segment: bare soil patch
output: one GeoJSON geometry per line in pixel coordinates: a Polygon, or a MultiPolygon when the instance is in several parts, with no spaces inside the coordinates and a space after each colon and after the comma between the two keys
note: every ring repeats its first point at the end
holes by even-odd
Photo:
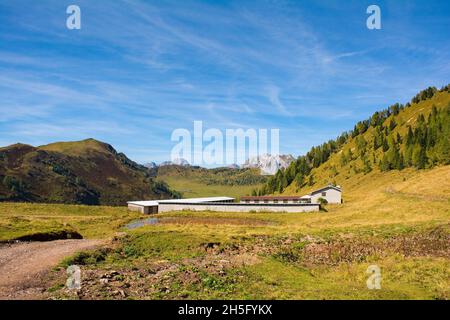
{"type": "Polygon", "coordinates": [[[2,244],[0,247],[0,299],[37,299],[42,298],[42,294],[48,287],[48,279],[47,275],[50,269],[55,266],[64,258],[82,250],[94,249],[105,242],[102,240],[58,240],[47,242],[23,242],[11,244],[2,244]]]}

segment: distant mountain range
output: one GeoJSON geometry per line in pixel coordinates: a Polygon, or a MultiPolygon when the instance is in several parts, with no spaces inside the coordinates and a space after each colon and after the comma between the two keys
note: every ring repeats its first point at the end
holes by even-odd
{"type": "Polygon", "coordinates": [[[0,149],[0,201],[22,201],[114,205],[123,205],[127,201],[135,199],[155,199],[177,197],[178,193],[172,190],[163,182],[154,180],[147,168],[132,161],[122,153],[118,153],[111,145],[92,139],[73,142],[60,142],[38,147],[22,144],[17,144],[6,147],[0,149]]]}
{"type": "Polygon", "coordinates": [[[275,155],[266,154],[254,157],[247,160],[241,167],[244,168],[256,168],[260,169],[262,175],[274,175],[279,169],[283,169],[288,167],[295,159],[292,155],[275,155]]]}
{"type": "Polygon", "coordinates": [[[190,164],[187,160],[180,158],[179,158],[172,161],[165,161],[159,164],[159,165],[154,162],[149,162],[144,164],[145,167],[149,169],[155,169],[159,167],[168,166],[183,166],[187,167],[191,165],[190,164]]]}
{"type": "MultiPolygon", "coordinates": [[[[234,164],[227,166],[227,168],[234,169],[242,169],[253,168],[260,169],[261,174],[266,175],[274,175],[279,169],[286,168],[290,165],[291,162],[296,159],[291,155],[276,155],[264,154],[264,155],[253,157],[247,160],[241,165],[234,164]]],[[[169,166],[173,165],[186,167],[190,166],[189,162],[184,159],[180,158],[172,161],[168,161],[162,162],[159,166],[154,162],[150,162],[143,165],[150,169],[154,169],[158,167],[169,166]]]]}
{"type": "Polygon", "coordinates": [[[168,161],[162,162],[159,166],[177,165],[180,166],[190,166],[190,163],[186,160],[182,158],[177,158],[172,161],[168,161]]]}

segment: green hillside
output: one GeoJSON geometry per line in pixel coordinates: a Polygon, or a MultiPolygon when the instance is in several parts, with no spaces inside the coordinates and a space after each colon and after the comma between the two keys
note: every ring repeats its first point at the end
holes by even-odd
{"type": "Polygon", "coordinates": [[[370,173],[385,172],[393,170],[403,170],[407,168],[422,169],[432,168],[436,166],[450,164],[450,85],[441,89],[429,88],[421,92],[413,98],[411,102],[404,105],[397,103],[382,111],[374,113],[369,119],[358,122],[352,130],[344,133],[335,140],[331,140],[317,147],[313,147],[305,156],[301,156],[285,170],[281,170],[261,188],[252,193],[265,194],[277,193],[292,194],[302,194],[317,187],[330,183],[343,186],[348,185],[348,180],[359,179],[371,176],[370,173]]]}
{"type": "Polygon", "coordinates": [[[168,198],[179,195],[164,183],[153,179],[148,169],[128,159],[123,153],[118,153],[111,145],[92,139],[82,141],[53,143],[45,146],[35,147],[22,144],[17,144],[6,147],[0,149],[0,201],[18,201],[83,204],[123,205],[127,201],[135,199],[149,199],[168,198]]]}
{"type": "Polygon", "coordinates": [[[224,195],[238,198],[243,195],[249,195],[253,189],[262,186],[267,180],[267,176],[261,175],[259,169],[251,169],[219,168],[209,169],[193,166],[187,166],[169,165],[158,167],[156,171],[157,180],[166,182],[172,188],[181,193],[183,197],[223,196],[224,195]]]}

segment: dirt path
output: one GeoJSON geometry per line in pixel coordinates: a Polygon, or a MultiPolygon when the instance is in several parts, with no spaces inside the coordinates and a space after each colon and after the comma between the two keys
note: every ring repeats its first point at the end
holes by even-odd
{"type": "Polygon", "coordinates": [[[0,299],[38,299],[46,288],[45,285],[45,275],[64,258],[73,254],[78,251],[92,249],[106,243],[105,240],[87,240],[61,240],[46,242],[40,242],[22,243],[3,245],[0,246],[0,299]]]}

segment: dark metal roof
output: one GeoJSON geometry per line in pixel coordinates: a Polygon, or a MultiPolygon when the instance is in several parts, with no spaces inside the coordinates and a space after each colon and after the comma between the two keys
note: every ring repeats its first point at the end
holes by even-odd
{"type": "Polygon", "coordinates": [[[341,189],[332,185],[328,185],[328,186],[322,188],[314,191],[310,193],[311,195],[324,191],[324,190],[333,189],[340,192],[342,191],[341,189]]]}
{"type": "MultiPolygon", "coordinates": [[[[253,201],[256,200],[277,200],[281,201],[286,200],[298,200],[305,199],[304,196],[244,196],[239,199],[244,201],[249,200],[253,201]]],[[[342,191],[341,189],[332,185],[329,185],[314,191],[309,194],[310,195],[311,195],[324,191],[324,190],[333,189],[340,192],[342,191]]]]}
{"type": "Polygon", "coordinates": [[[299,200],[303,197],[299,196],[244,196],[239,199],[241,200],[253,200],[251,201],[258,200],[281,200],[279,201],[288,200],[299,200]]]}

